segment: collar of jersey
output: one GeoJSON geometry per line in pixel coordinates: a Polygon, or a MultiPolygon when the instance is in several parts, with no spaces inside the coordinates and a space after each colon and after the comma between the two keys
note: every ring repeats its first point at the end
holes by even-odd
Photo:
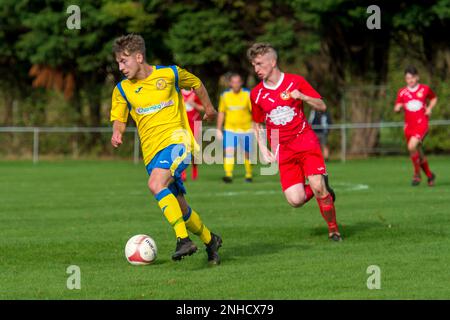
{"type": "Polygon", "coordinates": [[[417,92],[418,91],[420,87],[420,83],[418,83],[417,86],[418,87],[414,90],[410,90],[408,86],[407,89],[407,90],[412,93],[417,92]]]}
{"type": "Polygon", "coordinates": [[[271,86],[267,84],[266,83],[263,79],[263,86],[267,89],[274,90],[278,89],[279,85],[280,86],[284,79],[284,74],[282,71],[281,74],[280,78],[275,86],[271,86]]]}

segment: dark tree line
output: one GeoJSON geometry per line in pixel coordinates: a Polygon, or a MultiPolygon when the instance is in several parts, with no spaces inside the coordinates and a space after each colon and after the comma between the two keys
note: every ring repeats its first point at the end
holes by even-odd
{"type": "MultiPolygon", "coordinates": [[[[450,0],[372,1],[335,0],[331,1],[291,0],[236,1],[224,0],[194,1],[149,0],[145,1],[76,1],[81,10],[81,29],[70,30],[65,26],[69,14],[65,11],[72,1],[42,0],[0,0],[0,120],[3,125],[56,125],[101,126],[107,124],[108,101],[113,85],[120,77],[111,53],[112,42],[115,37],[130,32],[142,34],[146,40],[149,62],[166,64],[174,62],[199,74],[216,101],[221,88],[219,79],[230,70],[242,73],[250,86],[256,82],[245,54],[246,48],[255,41],[270,41],[279,51],[283,68],[304,74],[321,92],[333,109],[333,117],[341,118],[339,104],[345,99],[348,111],[347,121],[360,122],[374,122],[386,117],[384,109],[392,106],[372,103],[378,99],[386,102],[401,83],[402,68],[410,63],[417,63],[435,89],[448,97],[447,83],[450,65],[450,51],[448,38],[450,17],[450,0]],[[381,29],[369,30],[366,25],[369,15],[366,8],[375,3],[381,10],[381,29]],[[60,111],[59,122],[52,119],[49,100],[59,94],[67,107],[60,111]]],[[[351,148],[360,149],[362,145],[375,146],[379,140],[379,130],[369,129],[352,136],[351,148]]],[[[441,100],[440,118],[450,117],[445,98],[441,100]]]]}

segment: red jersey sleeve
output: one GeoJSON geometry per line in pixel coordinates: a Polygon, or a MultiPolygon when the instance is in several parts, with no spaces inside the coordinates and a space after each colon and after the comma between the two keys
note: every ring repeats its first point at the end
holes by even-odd
{"type": "Polygon", "coordinates": [[[428,98],[430,100],[434,99],[436,96],[436,95],[432,89],[428,87],[427,99],[428,98]]]}
{"type": "Polygon", "coordinates": [[[261,107],[260,105],[255,102],[256,100],[255,92],[253,91],[252,90],[250,96],[252,111],[252,117],[254,122],[257,123],[264,123],[265,121],[265,117],[264,112],[261,107]]]}
{"type": "Polygon", "coordinates": [[[299,76],[299,81],[297,89],[302,93],[310,97],[320,99],[322,98],[320,94],[306,81],[303,77],[299,76]]]}

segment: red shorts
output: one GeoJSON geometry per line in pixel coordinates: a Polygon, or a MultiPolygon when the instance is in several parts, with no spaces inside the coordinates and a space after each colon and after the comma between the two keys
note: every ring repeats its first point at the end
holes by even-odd
{"type": "Polygon", "coordinates": [[[422,125],[410,126],[405,126],[404,132],[405,138],[407,142],[413,137],[415,137],[421,141],[423,141],[428,132],[428,127],[427,123],[422,125]]]}
{"type": "Polygon", "coordinates": [[[278,160],[280,175],[280,179],[283,191],[293,185],[301,183],[305,184],[305,177],[313,175],[321,175],[326,173],[326,168],[319,141],[313,130],[307,130],[299,135],[287,144],[279,145],[278,160]]]}

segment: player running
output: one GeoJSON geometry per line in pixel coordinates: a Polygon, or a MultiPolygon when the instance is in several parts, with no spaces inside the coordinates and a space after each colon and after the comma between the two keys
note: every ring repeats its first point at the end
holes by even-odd
{"type": "Polygon", "coordinates": [[[217,122],[217,133],[219,138],[223,139],[224,157],[224,167],[225,175],[222,180],[226,183],[231,183],[233,178],[233,172],[235,160],[234,157],[234,152],[238,145],[244,150],[245,182],[252,182],[252,166],[250,160],[250,155],[252,151],[253,139],[251,108],[251,104],[249,96],[249,90],[242,87],[243,83],[241,75],[234,73],[229,76],[229,84],[230,88],[221,95],[219,105],[219,112],[217,122]]]}
{"type": "Polygon", "coordinates": [[[414,173],[412,182],[412,186],[416,186],[420,184],[421,180],[421,167],[428,179],[428,185],[432,187],[435,183],[436,176],[430,169],[422,147],[424,139],[428,132],[428,123],[433,109],[436,104],[438,99],[434,92],[426,85],[418,83],[419,77],[416,67],[410,66],[405,69],[405,79],[407,86],[399,90],[394,109],[395,112],[399,112],[403,109],[405,122],[404,133],[407,143],[407,145],[414,168],[414,173]]]}
{"type": "Polygon", "coordinates": [[[267,161],[271,162],[278,161],[282,189],[289,204],[294,207],[301,207],[315,195],[321,213],[328,225],[329,238],[334,241],[341,241],[342,237],[338,230],[334,202],[335,198],[334,191],[329,187],[325,164],[318,139],[308,123],[303,110],[303,101],[318,111],[326,111],[326,106],[321,97],[304,78],[298,75],[281,72],[277,64],[277,54],[274,48],[268,43],[255,43],[248,49],[247,54],[258,77],[262,80],[251,92],[252,111],[256,137],[262,154],[267,161]],[[263,136],[263,123],[265,123],[268,132],[272,153],[266,146],[266,142],[263,136]],[[307,177],[309,184],[304,184],[307,177]]]}
{"type": "MultiPolygon", "coordinates": [[[[196,122],[201,121],[201,116],[200,112],[204,112],[204,108],[201,103],[200,99],[198,97],[192,89],[190,90],[183,89],[181,90],[183,97],[184,101],[188,119],[189,125],[197,143],[200,141],[201,134],[202,134],[200,126],[196,126],[196,122]]],[[[192,180],[196,180],[198,177],[198,165],[192,160],[192,174],[191,176],[192,180]]],[[[182,180],[185,181],[187,177],[186,170],[182,172],[182,180]]]]}
{"type": "Polygon", "coordinates": [[[193,254],[197,249],[196,245],[189,239],[188,230],[197,235],[205,243],[209,264],[220,264],[218,251],[222,243],[222,239],[208,230],[197,213],[188,204],[184,196],[186,192],[180,175],[190,162],[191,154],[197,146],[189,126],[186,112],[181,93],[180,88],[193,89],[199,97],[205,109],[205,120],[214,120],[216,114],[205,88],[199,78],[177,66],[166,66],[150,65],[146,62],[145,45],[144,39],[138,35],[131,34],[115,39],[113,47],[113,51],[120,70],[126,78],[117,84],[112,95],[111,121],[113,121],[113,132],[111,140],[112,145],[116,148],[122,144],[122,139],[129,113],[134,120],[139,134],[145,165],[149,176],[148,187],[157,200],[158,204],[166,218],[173,228],[177,238],[176,250],[172,256],[172,260],[179,260],[184,256],[193,254]]]}

